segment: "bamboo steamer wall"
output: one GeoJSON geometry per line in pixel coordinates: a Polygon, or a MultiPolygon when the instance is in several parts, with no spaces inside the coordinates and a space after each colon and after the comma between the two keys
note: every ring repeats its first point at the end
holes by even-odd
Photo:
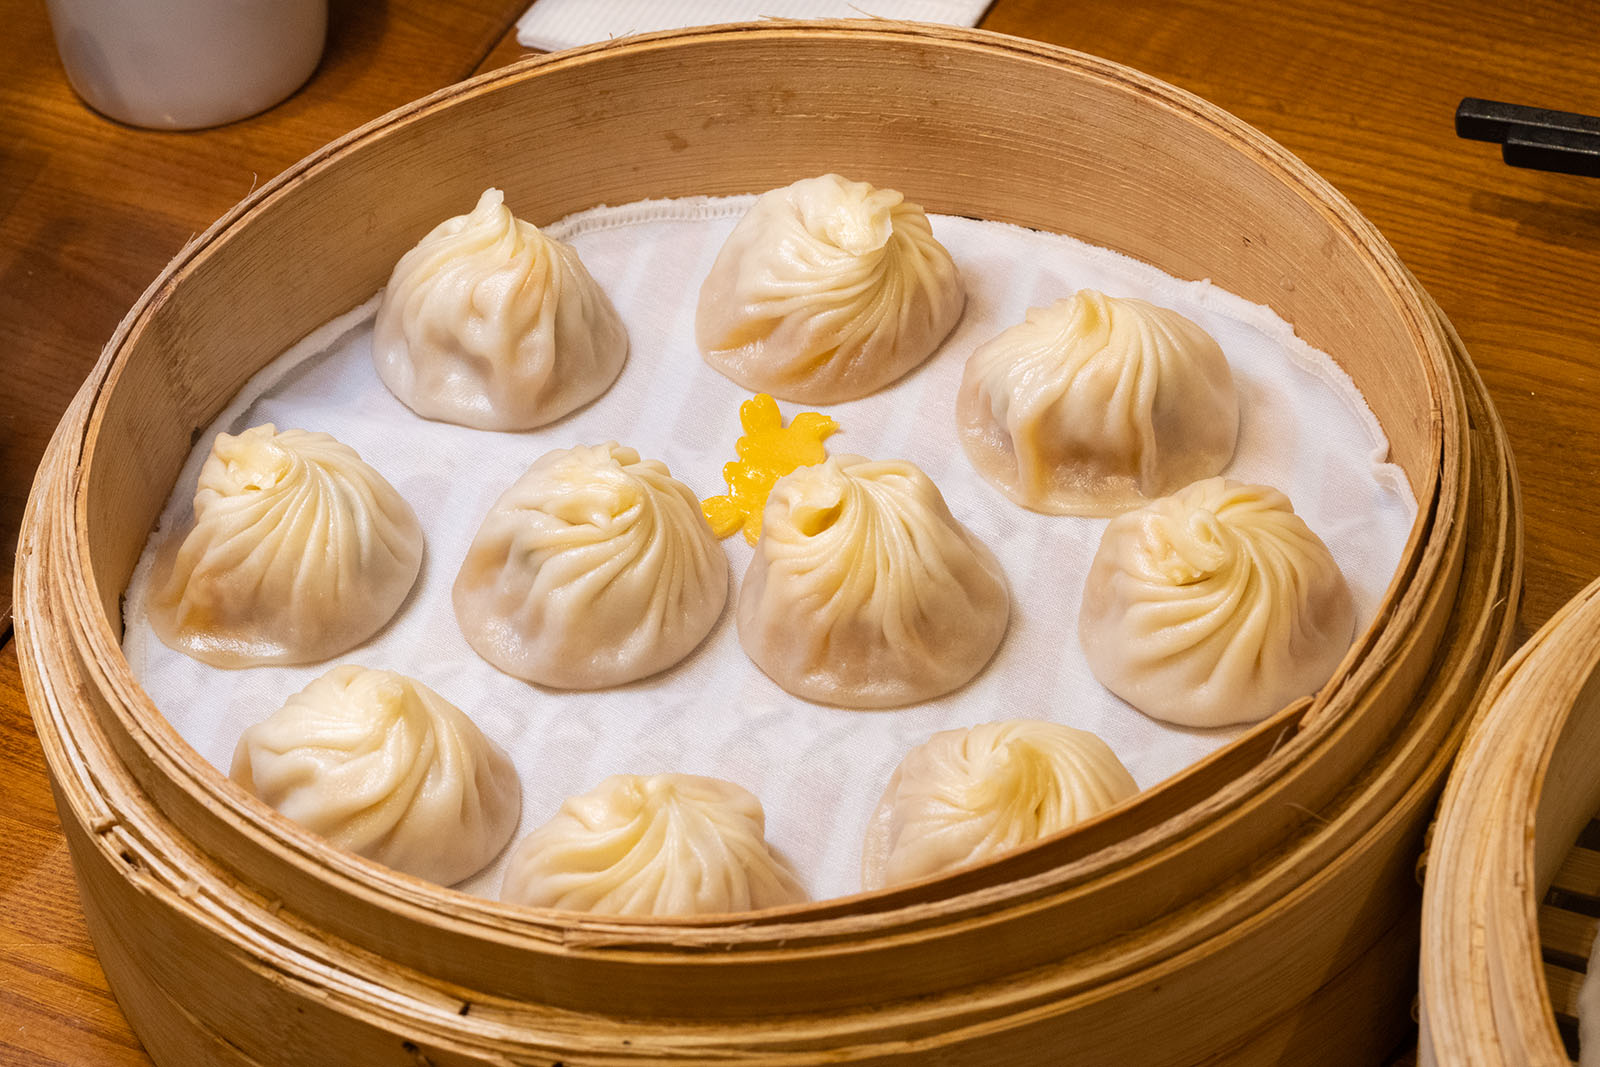
{"type": "Polygon", "coordinates": [[[1489,1065],[1566,1065],[1569,1061],[1548,982],[1544,945],[1551,945],[1568,962],[1586,962],[1589,947],[1546,927],[1561,922],[1561,910],[1540,908],[1561,866],[1600,807],[1600,777],[1595,768],[1600,746],[1600,584],[1597,580],[1553,617],[1500,673],[1452,775],[1433,831],[1424,901],[1421,1058],[1426,1064],[1468,1062],[1489,1065]]]}
{"type": "Polygon", "coordinates": [[[1381,237],[1329,186],[1263,136],[1196,98],[1104,60],[991,34],[877,23],[760,25],[656,35],[534,60],[448,90],[368,125],[272,181],[181,254],[128,315],[60,428],[31,499],[18,569],[19,650],[97,944],[130,1018],[163,1062],[314,1063],[677,1062],[721,1058],[775,1062],[1058,1062],[1062,1046],[1082,1057],[1180,1063],[1216,1056],[1341,1058],[1400,1036],[1410,994],[1392,975],[1416,952],[1414,863],[1421,827],[1476,691],[1505,654],[1520,578],[1520,531],[1505,439],[1457,339],[1381,237]],[[1419,500],[1419,517],[1381,611],[1324,690],[1116,812],[990,865],[901,889],[751,915],[668,922],[579,919],[467,898],[333,850],[232,786],[178,738],[132,677],[118,649],[120,592],[193,438],[253,372],[313,327],[371,296],[404,248],[492,181],[533,221],[645,197],[761,191],[827,169],[897,187],[928,208],[1067,232],[1268,304],[1348,371],[1372,403],[1419,500]]]}

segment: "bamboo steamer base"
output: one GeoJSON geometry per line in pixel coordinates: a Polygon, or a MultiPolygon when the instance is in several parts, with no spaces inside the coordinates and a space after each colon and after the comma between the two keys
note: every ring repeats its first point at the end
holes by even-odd
{"type": "MultiPolygon", "coordinates": [[[[615,1064],[703,1062],[1020,1064],[1057,1062],[1064,1048],[1079,1062],[1351,1063],[1374,1060],[1403,1042],[1409,1029],[1416,943],[1415,857],[1420,850],[1422,817],[1432,805],[1486,670],[1504,656],[1519,581],[1515,490],[1502,437],[1475,376],[1462,358],[1466,402],[1477,433],[1471,484],[1481,513],[1468,529],[1467,566],[1457,595],[1459,626],[1440,654],[1431,683],[1385,759],[1372,767],[1296,846],[1262,861],[1263,873],[1315,854],[1315,839],[1380,810],[1348,848],[1291,893],[1156,971],[1064,1000],[1053,999],[1060,977],[1094,962],[1071,960],[937,1002],[886,1003],[855,1017],[795,1018],[780,1013],[735,1024],[673,1026],[630,1019],[624,999],[612,1015],[568,1013],[500,1000],[398,969],[242,892],[226,871],[171,830],[118,761],[106,738],[75,723],[40,717],[40,733],[58,775],[58,802],[79,872],[85,910],[112,987],[153,1056],[162,1064],[615,1064]],[[1415,769],[1397,777],[1409,754],[1419,757],[1415,769]]],[[[1236,910],[1251,893],[1242,885],[1220,893],[1204,907],[1236,910]]]]}
{"type": "Polygon", "coordinates": [[[1520,582],[1520,523],[1506,440],[1458,340],[1371,224],[1290,154],[1214,107],[1126,68],[1037,43],[912,25],[775,24],[656,35],[538,59],[437,94],[354,133],[265,185],[179,256],[125,320],[58,431],[31,497],[19,555],[16,643],[94,935],[105,942],[107,973],[160,1061],[279,1064],[1040,1063],[1342,1062],[1398,1044],[1408,1026],[1409,975],[1421,830],[1478,691],[1507,652],[1520,582]],[[910,887],[744,916],[634,922],[516,908],[463,897],[333,849],[230,784],[183,743],[134,679],[118,647],[118,595],[192,439],[250,374],[312,327],[368,297],[412,239],[482,190],[486,166],[535,220],[646,196],[758,191],[813,172],[820,154],[843,172],[880,175],[930,208],[1071,233],[1267,304],[1342,364],[1369,399],[1419,500],[1419,516],[1381,610],[1324,689],[1115,811],[999,860],[910,887]]]}

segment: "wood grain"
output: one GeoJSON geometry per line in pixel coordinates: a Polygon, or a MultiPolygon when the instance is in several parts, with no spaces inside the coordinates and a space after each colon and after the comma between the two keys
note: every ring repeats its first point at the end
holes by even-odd
{"type": "MultiPolygon", "coordinates": [[[[0,1064],[89,1063],[118,1067],[148,1063],[113,1001],[87,935],[67,851],[46,779],[44,762],[30,721],[25,714],[0,714],[0,765],[5,768],[5,786],[0,789],[0,840],[5,842],[6,863],[0,866],[0,1064]]],[[[9,646],[0,652],[0,701],[7,710],[23,707],[23,697],[15,649],[9,646]]]]}
{"type": "MultiPolygon", "coordinates": [[[[1553,2],[1364,5],[1347,0],[1233,4],[1218,0],[1125,0],[1058,5],[1050,0],[997,0],[983,26],[1104,55],[1198,92],[1264,130],[1319,169],[1377,224],[1459,327],[1507,424],[1522,475],[1528,539],[1526,625],[1536,627],[1600,570],[1600,491],[1593,476],[1600,467],[1600,324],[1593,312],[1600,267],[1600,183],[1506,168],[1493,146],[1455,141],[1448,118],[1458,97],[1472,95],[1600,113],[1600,70],[1592,64],[1600,7],[1553,2]]],[[[0,603],[9,602],[9,554],[31,474],[50,430],[117,320],[171,254],[259,181],[332,138],[396,105],[482,67],[489,69],[524,54],[506,31],[523,0],[335,1],[329,51],[314,80],[289,102],[258,118],[203,133],[161,134],[120,127],[85,110],[64,83],[41,5],[32,0],[0,0],[8,31],[7,72],[0,85],[0,371],[0,603]]],[[[17,679],[14,655],[0,656],[0,823],[13,862],[0,878],[0,1063],[145,1063],[105,990],[76,910],[76,895],[17,679]]]]}

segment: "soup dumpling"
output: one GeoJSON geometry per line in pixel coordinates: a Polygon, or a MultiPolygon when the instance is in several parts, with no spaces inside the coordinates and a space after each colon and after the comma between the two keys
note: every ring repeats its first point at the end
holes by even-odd
{"type": "Polygon", "coordinates": [[[396,869],[442,884],[453,885],[477,873],[499,853],[516,829],[520,814],[521,787],[511,760],[463,712],[426,685],[398,673],[344,663],[314,681],[266,719],[245,730],[236,749],[230,777],[284,815],[335,844],[396,869]]]}
{"type": "Polygon", "coordinates": [[[488,189],[472,212],[440,223],[398,261],[385,290],[372,332],[373,358],[379,377],[396,397],[424,417],[486,430],[521,431],[547,424],[603,394],[619,374],[628,350],[628,337],[618,313],[571,246],[544,236],[536,226],[512,216],[499,189],[488,189]]]}
{"type": "Polygon", "coordinates": [[[988,860],[1058,832],[1094,816],[1139,792],[1135,781],[1108,745],[1094,733],[1051,722],[1017,719],[940,732],[908,753],[892,776],[868,830],[863,850],[862,885],[868,890],[910,882],[988,860]]]}
{"type": "Polygon", "coordinates": [[[727,557],[709,528],[695,493],[658,461],[643,459],[632,449],[610,442],[553,451],[539,458],[492,506],[469,548],[453,588],[454,609],[463,634],[480,656],[507,674],[563,689],[597,689],[636,680],[677,664],[700,643],[722,612],[728,594],[727,557]]]}
{"type": "Polygon", "coordinates": [[[1353,638],[1354,608],[1349,586],[1327,546],[1293,510],[1288,498],[1276,489],[1211,477],[1110,521],[1085,580],[1078,635],[1091,671],[1111,691],[1149,716],[1180,726],[1211,727],[1257,721],[1324,685],[1344,656],[1353,638]]]}
{"type": "Polygon", "coordinates": [[[1092,290],[1080,290],[1070,298],[1028,311],[1024,320],[976,349],[966,364],[957,402],[958,432],[965,450],[979,473],[1022,507],[1045,513],[1108,516],[1140,505],[1199,479],[1220,473],[1233,455],[1238,433],[1238,404],[1229,365],[1215,339],[1178,312],[1140,300],[1109,297],[1092,290]]]}
{"type": "Polygon", "coordinates": [[[828,174],[763,194],[734,228],[701,288],[696,319],[697,342],[708,363],[745,388],[804,403],[834,403],[863,397],[901,377],[932,354],[960,317],[966,294],[952,257],[934,237],[926,213],[894,191],[828,174]]]}
{"type": "Polygon", "coordinates": [[[853,708],[898,706],[941,696],[970,681],[994,655],[1007,626],[1011,604],[1004,575],[994,554],[951,515],[942,495],[922,470],[908,461],[875,461],[843,454],[784,476],[773,486],[763,517],[763,530],[741,590],[737,614],[740,639],[749,657],[786,691],[806,699],[853,708]]]}
{"type": "Polygon", "coordinates": [[[757,910],[801,902],[807,897],[792,871],[764,840],[765,815],[759,800],[740,786],[719,779],[681,774],[613,775],[587,793],[568,798],[551,820],[528,835],[512,853],[502,889],[502,899],[509,903],[612,915],[647,916],[688,916],[757,910]]]}
{"type": "Polygon", "coordinates": [[[169,646],[213,666],[229,668],[310,663],[335,657],[373,636],[400,607],[420,571],[424,536],[414,512],[393,487],[352,449],[327,434],[293,429],[279,432],[269,423],[232,435],[219,433],[198,478],[192,525],[172,537],[159,550],[152,574],[147,615],[156,634],[169,646]]]}

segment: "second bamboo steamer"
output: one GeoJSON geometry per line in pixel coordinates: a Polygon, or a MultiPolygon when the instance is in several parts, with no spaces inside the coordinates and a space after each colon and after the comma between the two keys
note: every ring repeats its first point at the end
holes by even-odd
{"type": "Polygon", "coordinates": [[[1598,891],[1592,871],[1593,821],[1600,813],[1600,776],[1593,770],[1600,745],[1600,581],[1587,587],[1544,625],[1500,672],[1472,727],[1438,812],[1428,857],[1422,928],[1420,1061],[1425,1064],[1566,1065],[1577,1035],[1577,989],[1593,978],[1591,965],[1598,891]]]}

